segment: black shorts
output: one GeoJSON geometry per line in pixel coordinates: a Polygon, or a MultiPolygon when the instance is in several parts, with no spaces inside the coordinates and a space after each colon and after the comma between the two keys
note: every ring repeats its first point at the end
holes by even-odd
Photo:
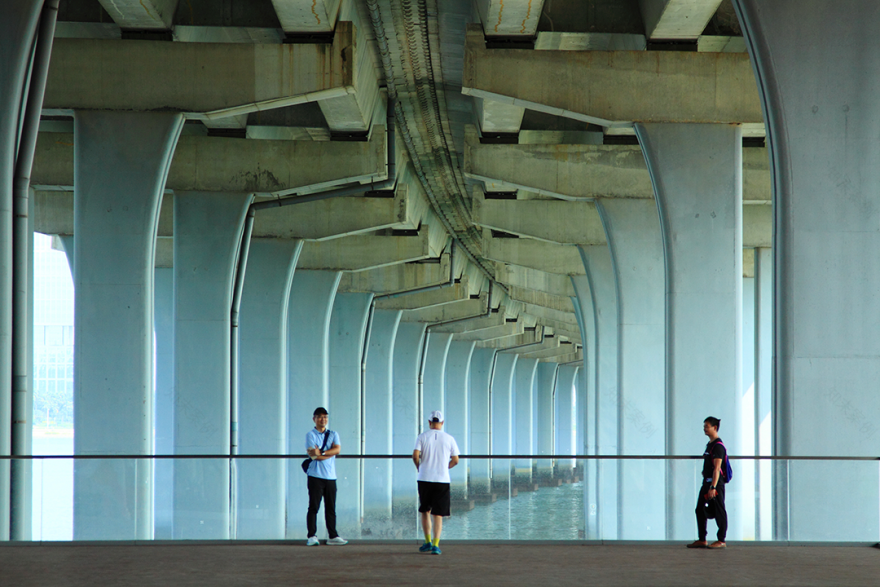
{"type": "Polygon", "coordinates": [[[418,481],[418,489],[420,505],[419,512],[423,513],[428,512],[435,516],[441,516],[446,517],[450,516],[450,483],[445,483],[422,481],[418,481]]]}

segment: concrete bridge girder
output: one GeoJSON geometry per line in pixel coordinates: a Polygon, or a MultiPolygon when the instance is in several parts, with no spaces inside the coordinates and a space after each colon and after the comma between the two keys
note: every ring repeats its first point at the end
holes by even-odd
{"type": "Polygon", "coordinates": [[[448,254],[442,254],[438,261],[407,263],[396,264],[363,271],[343,273],[338,288],[339,293],[374,293],[378,295],[405,291],[428,286],[438,285],[448,282],[450,260],[448,254]]]}
{"type": "Polygon", "coordinates": [[[148,30],[170,30],[173,19],[179,0],[98,0],[117,25],[123,29],[148,30]]]}
{"type": "Polygon", "coordinates": [[[721,0],[638,0],[645,27],[646,36],[652,39],[669,39],[696,40],[701,34],[721,3],[721,0]]]}
{"type": "Polygon", "coordinates": [[[534,51],[518,49],[486,49],[482,28],[478,25],[468,25],[462,92],[467,95],[492,100],[607,127],[628,126],[633,122],[688,122],[721,123],[761,122],[763,118],[757,88],[748,55],[736,53],[709,53],[654,51],[534,51]],[[654,97],[649,103],[642,99],[646,94],[654,97]]]}
{"type": "MultiPolygon", "coordinates": [[[[487,294],[482,294],[474,299],[467,299],[440,305],[411,310],[404,310],[401,317],[402,322],[423,322],[431,324],[449,321],[480,317],[485,316],[488,299],[487,294]]],[[[438,330],[432,330],[432,332],[443,332],[438,330]]]]}
{"type": "Polygon", "coordinates": [[[579,254],[576,247],[551,243],[529,238],[493,238],[487,229],[483,233],[483,254],[485,258],[497,262],[522,266],[550,273],[565,275],[585,275],[585,270],[579,254]]]}
{"type": "Polygon", "coordinates": [[[375,304],[375,309],[392,310],[416,310],[460,301],[469,299],[469,289],[467,276],[463,276],[459,282],[449,286],[425,292],[415,293],[394,298],[377,300],[375,304]]]}
{"type": "Polygon", "coordinates": [[[569,276],[547,272],[518,265],[495,262],[495,274],[498,281],[506,284],[552,294],[559,296],[571,297],[576,295],[569,276]]]}
{"type": "Polygon", "coordinates": [[[454,334],[453,341],[475,341],[479,343],[491,341],[508,337],[514,337],[523,334],[524,330],[524,324],[520,319],[512,322],[506,322],[501,325],[454,334]]]}
{"type": "Polygon", "coordinates": [[[301,269],[331,271],[361,271],[391,265],[416,261],[430,257],[427,227],[423,227],[417,236],[381,236],[357,235],[322,241],[305,241],[297,266],[301,269]]]}
{"type": "MultiPolygon", "coordinates": [[[[173,190],[200,191],[238,191],[278,195],[322,191],[341,185],[384,178],[386,171],[385,133],[377,126],[368,142],[275,141],[198,136],[181,136],[178,140],[165,188],[173,190]]],[[[73,135],[66,133],[40,133],[35,154],[32,181],[33,187],[73,187],[73,135]]]]}

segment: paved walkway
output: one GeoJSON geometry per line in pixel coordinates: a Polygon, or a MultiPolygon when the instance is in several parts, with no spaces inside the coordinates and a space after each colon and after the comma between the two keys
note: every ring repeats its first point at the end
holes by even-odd
{"type": "Polygon", "coordinates": [[[347,585],[425,585],[534,586],[593,585],[606,587],[627,586],[820,586],[877,585],[880,581],[880,549],[864,546],[812,546],[733,544],[725,551],[689,550],[678,544],[512,543],[441,542],[442,556],[420,554],[414,542],[353,542],[346,546],[307,548],[300,544],[168,544],[82,545],[72,544],[0,545],[0,585],[20,587],[113,586],[293,586],[311,584],[326,586],[347,585]]]}

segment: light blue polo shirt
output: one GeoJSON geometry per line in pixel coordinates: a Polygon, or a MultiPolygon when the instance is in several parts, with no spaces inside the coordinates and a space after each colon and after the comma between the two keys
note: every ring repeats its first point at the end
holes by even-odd
{"type": "MultiPolygon", "coordinates": [[[[320,461],[314,460],[309,464],[308,475],[313,477],[330,480],[337,480],[335,465],[335,456],[320,461]]],[[[307,433],[305,441],[305,446],[307,450],[316,446],[320,449],[324,444],[324,434],[313,428],[307,433]]],[[[340,438],[337,432],[330,430],[325,450],[329,450],[335,443],[341,446],[340,438]]]]}

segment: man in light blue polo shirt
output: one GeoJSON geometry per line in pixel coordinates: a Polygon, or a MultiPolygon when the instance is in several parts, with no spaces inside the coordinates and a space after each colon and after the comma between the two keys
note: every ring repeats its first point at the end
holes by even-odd
{"type": "Polygon", "coordinates": [[[328,429],[329,415],[325,408],[317,407],[313,414],[314,428],[307,433],[305,443],[308,455],[312,460],[307,470],[308,478],[309,506],[307,517],[307,527],[308,533],[307,546],[315,546],[319,544],[317,537],[317,514],[323,498],[326,524],[329,536],[326,545],[344,545],[348,542],[337,534],[335,506],[336,498],[336,485],[335,456],[341,452],[339,433],[328,429]]]}

